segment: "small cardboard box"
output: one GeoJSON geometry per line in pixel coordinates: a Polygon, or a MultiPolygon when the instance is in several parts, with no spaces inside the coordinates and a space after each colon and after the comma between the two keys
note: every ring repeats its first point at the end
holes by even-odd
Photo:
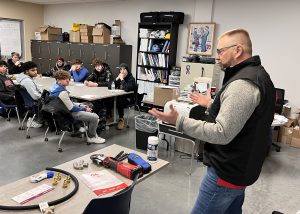
{"type": "Polygon", "coordinates": [[[80,31],[72,31],[72,29],[69,33],[69,38],[70,42],[80,42],[80,31]]]}
{"type": "Polygon", "coordinates": [[[179,90],[178,88],[162,87],[155,87],[154,92],[154,105],[159,106],[165,107],[164,106],[167,102],[177,98],[179,95],[179,90]]]}
{"type": "Polygon", "coordinates": [[[82,36],[81,34],[81,43],[89,43],[93,42],[93,36],[92,35],[82,36]]]}
{"type": "Polygon", "coordinates": [[[296,119],[292,119],[288,118],[288,122],[283,126],[288,127],[296,127],[294,126],[298,125],[298,120],[296,119]]]}
{"type": "Polygon", "coordinates": [[[94,26],[90,26],[85,24],[81,24],[80,27],[80,34],[83,35],[92,35],[93,30],[94,26]]]}
{"type": "Polygon", "coordinates": [[[281,143],[290,144],[291,144],[292,137],[293,131],[294,128],[292,127],[288,127],[282,126],[281,128],[280,126],[279,140],[281,143]]]}
{"type": "Polygon", "coordinates": [[[293,132],[291,142],[291,146],[298,148],[300,148],[300,130],[298,129],[294,129],[293,132]]]}
{"type": "Polygon", "coordinates": [[[106,25],[100,25],[101,27],[97,26],[99,27],[94,27],[92,32],[93,38],[93,42],[96,43],[105,44],[109,44],[110,42],[110,31],[109,29],[104,26],[106,25]]]}
{"type": "Polygon", "coordinates": [[[62,28],[58,28],[49,26],[50,25],[44,25],[39,27],[38,32],[40,32],[41,40],[61,40],[62,30],[62,28]]]}

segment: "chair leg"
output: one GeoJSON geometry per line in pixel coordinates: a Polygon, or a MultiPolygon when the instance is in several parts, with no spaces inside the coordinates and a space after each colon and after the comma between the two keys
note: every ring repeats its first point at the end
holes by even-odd
{"type": "Polygon", "coordinates": [[[10,121],[10,117],[11,109],[9,109],[8,112],[7,117],[7,121],[10,121]]]}
{"type": "Polygon", "coordinates": [[[24,130],[25,128],[24,127],[24,123],[27,118],[29,111],[27,111],[22,121],[21,128],[20,126],[19,130],[24,130]]]}
{"type": "Polygon", "coordinates": [[[44,140],[44,141],[48,141],[48,137],[47,136],[49,129],[49,127],[47,127],[46,131],[44,137],[45,135],[44,140]]]}
{"type": "Polygon", "coordinates": [[[62,152],[63,151],[61,147],[61,143],[66,131],[63,131],[58,144],[58,152],[62,152]]]}
{"type": "Polygon", "coordinates": [[[131,111],[131,107],[128,107],[128,111],[126,121],[126,128],[129,128],[129,115],[131,111]]]}
{"type": "Polygon", "coordinates": [[[20,118],[19,114],[18,109],[16,106],[15,109],[16,112],[19,125],[20,128],[21,123],[20,122],[20,118]]]}
{"type": "Polygon", "coordinates": [[[30,121],[30,123],[28,127],[27,126],[26,134],[26,138],[29,139],[30,138],[29,131],[29,130],[36,115],[35,113],[30,121]]]}

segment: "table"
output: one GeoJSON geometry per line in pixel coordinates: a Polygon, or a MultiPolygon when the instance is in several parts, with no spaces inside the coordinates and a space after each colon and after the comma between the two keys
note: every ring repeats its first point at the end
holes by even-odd
{"type": "MultiPolygon", "coordinates": [[[[129,92],[125,92],[124,90],[110,90],[106,87],[89,87],[80,82],[70,82],[70,85],[66,87],[67,89],[70,93],[70,97],[88,101],[93,101],[107,98],[112,97],[114,97],[114,106],[113,123],[116,123],[116,97],[128,94],[134,93],[133,91],[129,92]]],[[[49,91],[51,87],[55,82],[55,78],[47,77],[43,77],[41,78],[36,78],[36,81],[38,85],[39,86],[43,89],[49,91]]]]}
{"type": "MultiPolygon", "coordinates": [[[[75,159],[55,167],[60,169],[65,170],[76,176],[79,182],[79,189],[77,193],[71,198],[63,203],[56,205],[55,213],[71,214],[78,213],[82,213],[84,209],[90,201],[92,199],[97,197],[95,193],[86,186],[81,179],[81,175],[90,172],[104,170],[108,170],[117,177],[124,182],[129,185],[133,182],[132,181],[108,169],[94,165],[90,159],[90,154],[97,154],[101,153],[107,156],[115,156],[121,151],[128,153],[134,152],[139,155],[146,160],[146,155],[142,153],[115,144],[75,159]],[[73,161],[83,160],[89,163],[89,167],[82,170],[75,170],[73,167],[73,161]]],[[[46,179],[38,183],[39,184],[30,183],[28,177],[27,177],[1,187],[0,188],[0,204],[10,206],[18,206],[18,204],[14,201],[11,198],[38,186],[41,184],[46,184],[51,185],[52,179],[46,179]]],[[[59,181],[61,182],[56,186],[54,190],[27,203],[25,205],[37,204],[44,201],[50,201],[55,200],[64,196],[69,193],[73,190],[74,186],[73,181],[67,189],[63,189],[62,186],[63,181],[59,181]]],[[[169,163],[161,159],[158,159],[157,163],[151,164],[152,170],[149,174],[145,175],[137,181],[140,182],[145,179],[152,175],[164,167],[166,167],[169,163]]],[[[38,210],[30,210],[28,211],[14,211],[8,213],[20,213],[37,214],[41,212],[38,210]]],[[[63,180],[65,175],[62,175],[63,180]]],[[[101,197],[107,197],[107,195],[101,197]]],[[[110,194],[112,195],[116,193],[110,194]]]]}

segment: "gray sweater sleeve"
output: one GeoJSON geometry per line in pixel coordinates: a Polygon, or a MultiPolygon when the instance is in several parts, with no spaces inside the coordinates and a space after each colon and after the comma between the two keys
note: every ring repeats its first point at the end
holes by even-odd
{"type": "Polygon", "coordinates": [[[209,143],[226,145],[239,133],[256,108],[260,102],[260,92],[258,87],[252,83],[245,80],[236,80],[228,85],[221,95],[220,99],[221,105],[219,113],[216,118],[216,123],[211,123],[199,120],[195,120],[181,115],[177,118],[176,125],[177,130],[196,138],[209,143]]]}

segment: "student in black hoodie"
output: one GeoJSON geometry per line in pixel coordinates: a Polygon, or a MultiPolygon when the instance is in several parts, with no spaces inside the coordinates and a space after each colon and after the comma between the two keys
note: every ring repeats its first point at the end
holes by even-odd
{"type": "Polygon", "coordinates": [[[8,73],[11,74],[19,74],[23,72],[23,64],[24,63],[20,62],[20,54],[16,52],[12,52],[11,55],[11,59],[8,59],[7,63],[8,65],[8,73]]]}
{"type": "Polygon", "coordinates": [[[63,70],[68,71],[70,70],[71,66],[65,62],[64,58],[60,57],[58,57],[56,61],[56,63],[54,67],[53,67],[48,71],[47,71],[45,75],[51,77],[55,77],[56,72],[59,71],[63,70]]]}
{"type": "MultiPolygon", "coordinates": [[[[124,63],[121,63],[118,68],[119,68],[119,74],[115,80],[115,85],[116,89],[120,89],[125,91],[128,92],[136,90],[137,85],[135,79],[129,69],[128,65],[124,63]]],[[[125,125],[124,118],[124,109],[134,98],[134,94],[128,94],[130,95],[118,96],[117,99],[117,106],[119,117],[118,126],[117,124],[117,129],[120,130],[124,129],[125,125]]]]}
{"type": "Polygon", "coordinates": [[[9,105],[13,104],[12,105],[16,104],[15,99],[15,93],[16,87],[11,79],[6,76],[7,70],[7,64],[5,61],[1,60],[0,61],[0,98],[3,103],[9,105]]]}
{"type": "Polygon", "coordinates": [[[91,87],[108,87],[111,83],[113,80],[112,73],[108,65],[97,58],[95,58],[92,62],[94,69],[92,74],[90,74],[84,82],[85,85],[91,87]]]}

